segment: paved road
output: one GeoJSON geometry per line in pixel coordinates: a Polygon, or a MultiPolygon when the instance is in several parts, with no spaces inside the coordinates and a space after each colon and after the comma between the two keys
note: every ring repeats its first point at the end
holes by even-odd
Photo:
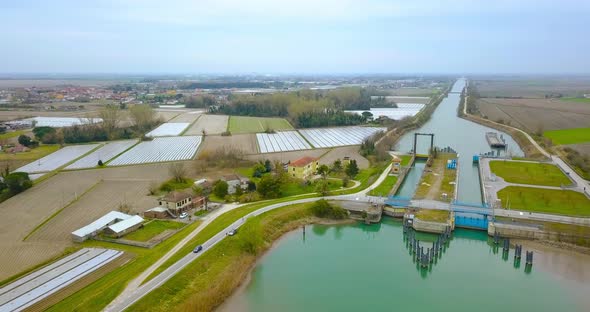
{"type": "MultiPolygon", "coordinates": [[[[241,226],[245,223],[247,219],[269,211],[290,205],[318,201],[319,197],[301,199],[270,205],[250,213],[239,219],[218,233],[203,244],[202,243],[203,250],[198,253],[190,253],[185,256],[149,281],[142,285],[120,296],[107,307],[104,311],[122,311],[128,308],[140,299],[163,284],[183,269],[190,263],[199,257],[206,251],[217,244],[226,237],[228,232],[241,226]]],[[[346,195],[328,196],[323,198],[329,200],[368,202],[367,203],[383,202],[384,198],[365,195],[384,181],[391,169],[391,165],[389,165],[374,183],[369,187],[357,193],[346,195]]]]}

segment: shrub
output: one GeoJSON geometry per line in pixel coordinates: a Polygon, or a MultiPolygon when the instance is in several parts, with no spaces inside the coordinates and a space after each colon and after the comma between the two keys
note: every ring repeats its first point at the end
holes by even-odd
{"type": "Polygon", "coordinates": [[[228,195],[228,186],[227,182],[221,180],[217,180],[214,184],[213,187],[213,191],[212,189],[213,194],[219,198],[225,198],[226,195],[228,195]]]}
{"type": "Polygon", "coordinates": [[[323,218],[338,219],[345,219],[348,215],[347,211],[340,207],[331,205],[326,201],[327,200],[322,199],[315,202],[311,208],[312,213],[317,217],[323,218]]]}

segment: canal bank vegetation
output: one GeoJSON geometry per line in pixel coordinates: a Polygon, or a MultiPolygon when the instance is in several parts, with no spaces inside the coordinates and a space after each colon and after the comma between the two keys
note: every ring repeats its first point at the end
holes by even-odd
{"type": "Polygon", "coordinates": [[[567,190],[538,188],[515,186],[508,186],[498,192],[498,197],[502,202],[502,206],[508,209],[519,210],[542,213],[575,216],[586,217],[590,217],[590,200],[583,194],[575,191],[567,190]]]}
{"type": "Polygon", "coordinates": [[[307,224],[314,223],[334,223],[332,219],[319,218],[314,215],[314,206],[318,203],[304,203],[290,206],[270,211],[255,217],[250,218],[240,229],[237,235],[225,239],[210,249],[157,289],[129,308],[135,311],[212,311],[234,292],[246,278],[255,265],[258,258],[271,248],[272,244],[284,234],[307,224]]]}
{"type": "Polygon", "coordinates": [[[398,180],[398,176],[394,175],[388,175],[381,184],[369,192],[369,195],[374,196],[388,196],[391,192],[394,186],[397,182],[398,180]]]}
{"type": "Polygon", "coordinates": [[[415,193],[414,198],[417,199],[428,199],[445,201],[449,202],[453,199],[456,185],[457,169],[447,168],[447,162],[452,159],[456,159],[457,155],[454,153],[444,153],[440,152],[435,148],[430,154],[427,162],[427,166],[423,172],[422,176],[415,193]]]}
{"type": "Polygon", "coordinates": [[[446,223],[448,220],[450,216],[450,212],[446,210],[423,209],[420,209],[414,213],[414,216],[420,220],[425,221],[431,222],[446,223]]]}
{"type": "Polygon", "coordinates": [[[561,186],[573,184],[572,183],[569,178],[556,166],[551,164],[515,161],[490,161],[489,164],[492,172],[506,181],[510,183],[525,184],[551,186],[561,186]]]}

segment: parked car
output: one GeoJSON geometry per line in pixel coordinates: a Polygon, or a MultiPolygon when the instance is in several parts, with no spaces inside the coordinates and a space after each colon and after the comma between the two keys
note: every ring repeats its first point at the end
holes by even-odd
{"type": "Polygon", "coordinates": [[[237,234],[238,230],[237,228],[235,229],[234,229],[228,232],[227,234],[228,236],[232,236],[236,234],[237,234]]]}
{"type": "Polygon", "coordinates": [[[182,212],[179,217],[181,218],[179,219],[183,219],[188,217],[188,213],[184,212],[182,212]]]}
{"type": "Polygon", "coordinates": [[[196,247],[195,248],[193,251],[193,253],[197,253],[201,251],[202,251],[203,248],[202,245],[200,245],[196,247]]]}

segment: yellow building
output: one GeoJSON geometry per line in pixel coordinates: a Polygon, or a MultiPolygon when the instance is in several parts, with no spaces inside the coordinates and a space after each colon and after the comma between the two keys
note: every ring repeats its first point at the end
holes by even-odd
{"type": "Polygon", "coordinates": [[[315,158],[306,156],[306,157],[301,158],[291,162],[288,165],[288,174],[292,177],[305,180],[308,179],[314,175],[316,171],[319,164],[318,158],[315,158]]]}
{"type": "Polygon", "coordinates": [[[399,174],[401,169],[401,158],[398,157],[394,155],[393,154],[392,165],[391,173],[395,174],[399,174]]]}

